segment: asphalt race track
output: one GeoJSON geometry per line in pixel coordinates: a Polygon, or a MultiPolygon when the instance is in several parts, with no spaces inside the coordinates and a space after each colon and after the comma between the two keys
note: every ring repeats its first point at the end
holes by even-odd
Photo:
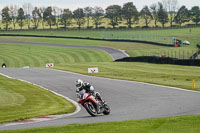
{"type": "Polygon", "coordinates": [[[127,56],[129,55],[124,52],[117,49],[112,48],[108,47],[92,46],[76,45],[71,45],[59,44],[45,43],[31,42],[15,41],[0,41],[0,44],[5,43],[12,44],[16,44],[31,45],[38,45],[49,46],[64,47],[79,48],[86,48],[93,49],[102,50],[106,52],[111,55],[111,56],[113,59],[114,60],[120,59],[125,57],[129,57],[127,56]]]}
{"type": "Polygon", "coordinates": [[[174,116],[186,115],[190,115],[194,114],[199,115],[200,113],[200,92],[191,91],[175,88],[154,85],[142,83],[127,81],[87,76],[82,75],[69,72],[57,71],[57,70],[41,68],[32,68],[28,69],[18,68],[9,68],[7,69],[0,69],[0,73],[7,75],[11,77],[20,79],[28,81],[44,87],[66,96],[75,101],[76,100],[75,89],[75,80],[82,79],[91,83],[95,88],[95,90],[100,92],[102,96],[107,102],[111,109],[111,114],[107,116],[92,117],[87,113],[85,109],[81,109],[77,114],[59,119],[34,123],[16,125],[4,126],[0,126],[0,130],[15,129],[32,128],[48,126],[56,126],[74,123],[91,123],[111,121],[133,120],[138,119],[152,118],[174,116]]]}

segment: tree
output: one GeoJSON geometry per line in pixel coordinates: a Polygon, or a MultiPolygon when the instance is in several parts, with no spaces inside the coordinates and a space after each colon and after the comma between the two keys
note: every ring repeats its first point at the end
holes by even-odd
{"type": "Polygon", "coordinates": [[[128,26],[128,28],[131,28],[132,24],[134,24],[137,20],[138,22],[139,16],[139,14],[135,6],[134,4],[133,6],[133,2],[127,2],[129,3],[125,3],[122,8],[122,15],[125,20],[126,18],[127,23],[126,23],[128,26]]]}
{"type": "Polygon", "coordinates": [[[60,21],[60,17],[62,9],[55,6],[53,8],[53,14],[55,17],[55,23],[58,30],[59,23],[60,21]]]}
{"type": "Polygon", "coordinates": [[[28,28],[29,30],[30,28],[31,20],[31,16],[33,8],[34,7],[30,4],[32,3],[26,3],[23,5],[23,9],[25,14],[25,18],[28,28]]]}
{"type": "Polygon", "coordinates": [[[200,8],[197,6],[196,6],[192,7],[192,9],[190,11],[191,18],[193,22],[197,25],[200,21],[200,8]]]}
{"type": "Polygon", "coordinates": [[[42,23],[43,31],[44,29],[44,12],[46,8],[44,7],[40,7],[39,10],[39,14],[38,14],[40,19],[42,23]]]}
{"type": "Polygon", "coordinates": [[[11,19],[14,29],[15,29],[17,21],[17,15],[18,7],[15,5],[11,5],[10,8],[10,13],[11,19]]]}
{"type": "Polygon", "coordinates": [[[89,23],[90,25],[90,17],[92,17],[93,13],[93,8],[91,7],[85,7],[84,10],[85,17],[87,18],[87,28],[91,28],[90,27],[89,23]]]}
{"type": "Polygon", "coordinates": [[[108,6],[106,9],[106,17],[110,19],[110,21],[109,25],[112,25],[114,29],[116,25],[117,26],[118,25],[121,18],[121,6],[117,5],[110,5],[112,6],[108,6]]]}
{"type": "Polygon", "coordinates": [[[184,6],[182,6],[178,11],[176,16],[175,17],[175,22],[181,26],[182,24],[189,21],[190,19],[190,15],[188,9],[184,6]]]}
{"type": "Polygon", "coordinates": [[[42,7],[39,9],[40,13],[39,11],[39,16],[42,21],[42,26],[44,31],[44,21],[45,23],[44,16],[44,12],[46,8],[44,7],[42,7]]]}
{"type": "Polygon", "coordinates": [[[76,25],[77,23],[79,30],[81,26],[85,24],[85,17],[84,19],[85,16],[82,8],[79,8],[73,11],[73,18],[75,19],[76,23],[76,25]]]}
{"type": "Polygon", "coordinates": [[[151,21],[153,18],[153,17],[148,7],[149,6],[143,6],[145,7],[141,10],[140,15],[145,21],[146,27],[148,27],[148,25],[151,21]]]}
{"type": "Polygon", "coordinates": [[[69,9],[65,9],[64,8],[63,13],[61,16],[61,20],[59,21],[61,21],[61,25],[64,25],[65,28],[71,24],[72,18],[72,13],[69,9]]]}
{"type": "Polygon", "coordinates": [[[150,7],[153,19],[154,19],[154,23],[155,27],[159,27],[157,26],[158,18],[158,9],[159,5],[157,4],[152,4],[150,7]]]}
{"type": "Polygon", "coordinates": [[[23,25],[24,27],[24,22],[25,18],[24,11],[21,7],[19,10],[18,8],[18,12],[17,21],[18,23],[22,30],[23,25]]]}
{"type": "Polygon", "coordinates": [[[164,7],[167,11],[169,13],[169,17],[170,25],[172,28],[174,20],[178,7],[178,1],[176,0],[163,0],[164,6],[166,7],[164,7]]]}
{"type": "Polygon", "coordinates": [[[41,16],[40,18],[40,12],[39,8],[35,7],[33,11],[32,12],[32,21],[34,25],[34,28],[37,29],[40,21],[41,16]]]}
{"type": "Polygon", "coordinates": [[[8,7],[4,7],[2,10],[2,14],[1,12],[2,18],[2,23],[5,24],[5,29],[8,30],[8,25],[10,24],[11,20],[11,18],[9,14],[9,8],[8,7]]]}
{"type": "Polygon", "coordinates": [[[93,21],[94,24],[96,29],[99,28],[97,27],[103,23],[102,21],[104,13],[104,10],[100,7],[95,7],[94,9],[94,13],[92,17],[93,21]]]}
{"type": "Polygon", "coordinates": [[[50,29],[53,27],[51,26],[55,24],[55,19],[56,19],[54,15],[52,15],[53,9],[52,11],[52,7],[47,7],[44,12],[43,17],[44,17],[44,21],[46,21],[49,26],[50,29]]]}
{"type": "Polygon", "coordinates": [[[158,19],[159,21],[162,25],[163,28],[164,26],[169,20],[167,11],[164,9],[163,4],[159,2],[158,5],[159,5],[158,14],[158,19]]]}

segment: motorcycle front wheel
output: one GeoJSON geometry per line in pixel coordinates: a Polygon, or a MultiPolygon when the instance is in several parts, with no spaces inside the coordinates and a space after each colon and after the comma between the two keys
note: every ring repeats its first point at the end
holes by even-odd
{"type": "Polygon", "coordinates": [[[110,107],[106,104],[105,103],[104,108],[103,114],[105,115],[109,115],[110,113],[110,107]]]}
{"type": "Polygon", "coordinates": [[[84,106],[88,113],[92,116],[96,116],[97,111],[96,110],[96,109],[92,103],[90,102],[86,103],[85,102],[84,106]]]}

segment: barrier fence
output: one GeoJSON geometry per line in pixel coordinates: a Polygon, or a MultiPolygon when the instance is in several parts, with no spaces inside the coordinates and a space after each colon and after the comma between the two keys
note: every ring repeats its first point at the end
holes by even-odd
{"type": "MultiPolygon", "coordinates": [[[[165,50],[167,51],[160,51],[152,52],[148,52],[148,51],[142,54],[141,56],[154,56],[166,58],[168,57],[170,58],[185,59],[193,59],[191,58],[195,53],[199,53],[199,51],[197,50],[188,50],[172,51],[173,50],[169,51],[165,50]]],[[[200,59],[200,55],[199,57],[198,55],[196,59],[200,59]]]]}

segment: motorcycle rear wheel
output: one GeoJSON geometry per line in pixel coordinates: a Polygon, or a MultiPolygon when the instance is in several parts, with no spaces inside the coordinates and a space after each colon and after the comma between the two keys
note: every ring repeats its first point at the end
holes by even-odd
{"type": "Polygon", "coordinates": [[[92,103],[93,102],[88,102],[90,103],[86,103],[84,104],[85,108],[90,115],[92,116],[96,116],[97,112],[96,109],[92,103]]]}

